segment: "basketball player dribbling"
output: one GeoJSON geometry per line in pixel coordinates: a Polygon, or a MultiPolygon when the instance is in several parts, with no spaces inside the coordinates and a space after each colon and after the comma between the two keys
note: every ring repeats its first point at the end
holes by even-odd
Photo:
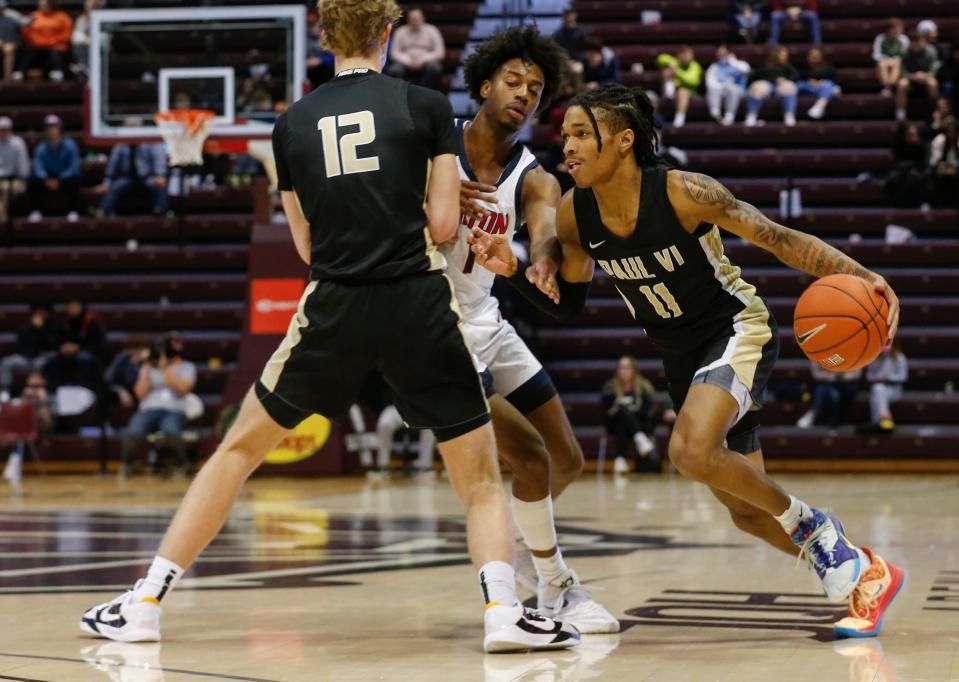
{"type": "Polygon", "coordinates": [[[273,142],[282,201],[299,255],[311,268],[310,280],[284,339],[244,401],[233,426],[190,487],[145,578],[126,594],[86,611],[80,623],[84,632],[120,641],[159,641],[161,601],[220,529],[245,479],[290,429],[314,412],[342,419],[370,370],[379,370],[393,390],[400,411],[412,426],[434,431],[452,484],[466,511],[467,542],[486,602],[484,649],[489,652],[567,648],[580,642],[577,629],[523,608],[516,598],[509,507],[502,489],[488,407],[474,362],[463,338],[455,299],[434,243],[449,240],[458,228],[459,180],[456,168],[456,140],[450,104],[444,95],[379,73],[398,10],[394,0],[320,0],[318,7],[326,45],[335,54],[337,77],[291,106],[274,127],[273,142]]]}
{"type": "Polygon", "coordinates": [[[666,168],[655,154],[653,106],[644,92],[611,84],[573,99],[563,122],[564,156],[576,186],[562,198],[556,223],[562,258],[557,278],[546,281],[526,275],[503,239],[475,230],[470,240],[479,262],[509,280],[541,309],[567,320],[582,311],[596,262],[612,278],[627,307],[662,354],[670,394],[679,412],[669,445],[669,457],[682,474],[708,486],[729,511],[737,527],[792,555],[798,546],[818,576],[829,599],[836,601],[849,600],[849,615],[833,626],[838,637],[868,637],[879,633],[885,611],[903,582],[903,572],[868,549],[856,547],[846,538],[839,520],[789,495],[765,473],[758,435],[760,400],[779,350],[776,323],[763,301],[723,254],[720,227],[777,256],[783,263],[818,277],[845,272],[872,282],[889,303],[889,339],[897,332],[899,301],[886,281],[819,239],[772,222],[710,177],[666,168]]]}
{"type": "Polygon", "coordinates": [[[562,83],[567,55],[562,47],[533,28],[512,28],[493,36],[478,47],[463,66],[467,88],[481,107],[473,120],[457,122],[459,174],[464,186],[460,238],[442,247],[448,263],[447,270],[464,318],[463,333],[479,364],[492,378],[491,412],[498,453],[513,471],[512,502],[513,518],[532,556],[537,575],[537,609],[563,619],[585,634],[618,632],[620,622],[590,596],[574,571],[567,566],[558,545],[553,514],[553,501],[581,472],[583,456],[554,385],[544,369],[509,322],[502,318],[497,300],[491,293],[494,274],[478,265],[468,243],[469,228],[475,227],[510,240],[524,221],[531,237],[531,259],[551,275],[555,272],[555,215],[560,196],[559,182],[541,167],[532,153],[516,139],[540,107],[548,103],[562,83]]]}

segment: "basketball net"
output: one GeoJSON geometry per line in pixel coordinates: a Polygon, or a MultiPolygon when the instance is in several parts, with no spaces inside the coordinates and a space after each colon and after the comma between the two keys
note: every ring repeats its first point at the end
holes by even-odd
{"type": "Polygon", "coordinates": [[[215,115],[214,111],[189,109],[154,113],[154,119],[168,149],[170,167],[196,165],[202,165],[203,161],[202,155],[204,143],[209,134],[209,126],[215,115]]]}

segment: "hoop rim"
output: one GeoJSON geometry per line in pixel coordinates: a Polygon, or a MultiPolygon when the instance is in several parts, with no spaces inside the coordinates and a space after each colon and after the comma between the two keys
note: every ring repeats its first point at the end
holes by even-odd
{"type": "Polygon", "coordinates": [[[203,109],[176,109],[168,111],[159,111],[154,113],[154,119],[163,134],[163,124],[176,123],[182,123],[186,132],[192,135],[196,135],[205,131],[211,121],[216,117],[215,111],[203,109]]]}

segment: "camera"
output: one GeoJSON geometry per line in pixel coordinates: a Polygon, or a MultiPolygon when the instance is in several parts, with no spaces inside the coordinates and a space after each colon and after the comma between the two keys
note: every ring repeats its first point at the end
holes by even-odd
{"type": "Polygon", "coordinates": [[[156,365],[167,356],[167,348],[168,344],[165,339],[156,339],[150,343],[149,349],[148,362],[151,364],[156,365]]]}

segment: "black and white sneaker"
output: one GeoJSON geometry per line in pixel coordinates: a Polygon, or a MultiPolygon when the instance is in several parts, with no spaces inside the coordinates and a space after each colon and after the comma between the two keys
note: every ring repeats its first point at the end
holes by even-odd
{"type": "Polygon", "coordinates": [[[576,628],[561,621],[548,618],[517,603],[513,606],[493,605],[487,607],[484,617],[485,628],[484,649],[487,653],[498,653],[533,650],[565,649],[576,646],[580,643],[580,633],[576,628]]]}
{"type": "Polygon", "coordinates": [[[149,598],[135,601],[133,589],[109,602],[92,607],[83,614],[80,623],[81,630],[92,635],[122,642],[155,642],[160,640],[160,618],[162,610],[158,600],[149,598]]]}

